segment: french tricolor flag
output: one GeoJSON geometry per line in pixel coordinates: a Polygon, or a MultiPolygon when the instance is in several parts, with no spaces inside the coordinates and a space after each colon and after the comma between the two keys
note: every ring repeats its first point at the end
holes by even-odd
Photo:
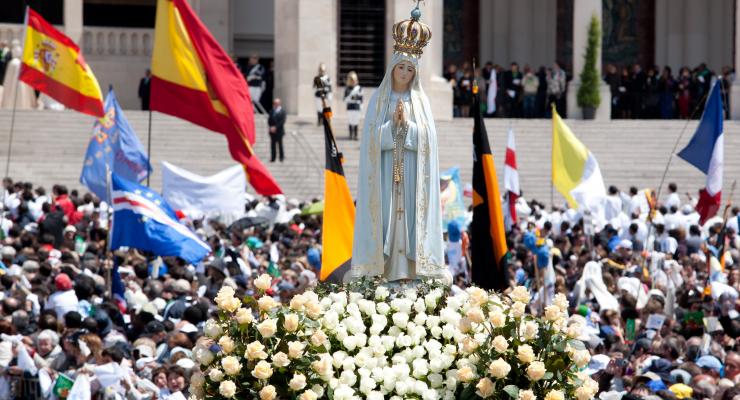
{"type": "Polygon", "coordinates": [[[701,225],[708,219],[715,215],[720,207],[723,175],[723,114],[724,110],[719,80],[713,85],[706,103],[702,118],[694,135],[688,145],[678,153],[678,156],[702,171],[706,176],[706,187],[700,191],[700,196],[696,208],[701,217],[700,221],[701,225]]]}
{"type": "Polygon", "coordinates": [[[509,129],[508,134],[507,145],[505,157],[504,183],[508,205],[505,215],[505,221],[506,229],[510,230],[512,226],[517,223],[517,215],[515,206],[520,193],[519,178],[516,159],[516,149],[514,133],[513,129],[509,129]]]}

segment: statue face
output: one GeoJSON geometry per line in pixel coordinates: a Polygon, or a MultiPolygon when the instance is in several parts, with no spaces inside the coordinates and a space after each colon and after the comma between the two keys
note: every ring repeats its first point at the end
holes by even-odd
{"type": "Polygon", "coordinates": [[[410,84],[414,78],[416,72],[414,67],[411,63],[406,61],[402,61],[395,66],[393,70],[393,77],[394,83],[403,87],[407,90],[410,84]]]}

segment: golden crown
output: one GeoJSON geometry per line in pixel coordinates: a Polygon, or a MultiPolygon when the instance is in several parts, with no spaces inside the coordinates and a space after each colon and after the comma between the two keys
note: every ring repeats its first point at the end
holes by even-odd
{"type": "Polygon", "coordinates": [[[417,5],[411,13],[411,18],[394,24],[392,32],[394,43],[394,52],[403,53],[416,57],[420,57],[423,52],[423,48],[431,41],[432,33],[429,26],[419,21],[421,13],[417,5]]]}

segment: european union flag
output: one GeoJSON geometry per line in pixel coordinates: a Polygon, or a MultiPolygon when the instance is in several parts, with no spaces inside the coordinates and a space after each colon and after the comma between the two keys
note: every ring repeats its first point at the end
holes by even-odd
{"type": "Polygon", "coordinates": [[[180,223],[175,213],[160,195],[152,190],[133,182],[124,179],[113,172],[111,175],[113,218],[111,238],[111,249],[115,250],[124,246],[152,252],[159,256],[177,256],[192,264],[197,263],[211,252],[211,248],[186,226],[180,223]]]}
{"type": "Polygon", "coordinates": [[[95,122],[92,136],[87,149],[81,174],[80,181],[101,199],[110,201],[106,183],[106,165],[110,171],[125,179],[137,182],[143,181],[151,171],[148,158],[141,143],[126,118],[116,98],[114,91],[111,89],[106,98],[104,106],[105,116],[95,122]]]}

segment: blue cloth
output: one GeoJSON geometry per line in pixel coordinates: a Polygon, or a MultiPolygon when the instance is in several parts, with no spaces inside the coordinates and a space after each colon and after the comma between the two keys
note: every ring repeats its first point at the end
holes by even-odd
{"type": "Polygon", "coordinates": [[[458,221],[456,220],[451,220],[447,225],[448,238],[449,242],[457,242],[461,240],[461,234],[460,225],[458,221]]]}
{"type": "Polygon", "coordinates": [[[114,298],[117,303],[126,305],[125,294],[125,286],[120,276],[119,271],[119,266],[117,261],[116,263],[116,258],[114,258],[114,266],[111,275],[111,290],[114,298]]]}
{"type": "Polygon", "coordinates": [[[455,221],[459,227],[465,227],[465,215],[466,208],[463,198],[463,188],[460,176],[460,168],[456,166],[440,173],[440,179],[448,181],[447,186],[442,192],[443,210],[443,227],[449,230],[449,223],[455,221]]]}
{"type": "Polygon", "coordinates": [[[110,201],[106,182],[107,168],[112,172],[127,180],[139,182],[146,178],[151,169],[148,158],[141,143],[130,125],[117,101],[114,91],[110,90],[106,98],[104,106],[106,113],[103,118],[96,120],[93,129],[93,134],[87,149],[80,178],[80,182],[86,186],[102,200],[110,201]]]}
{"type": "Polygon", "coordinates": [[[667,388],[665,384],[662,380],[652,380],[647,383],[647,387],[654,393],[658,393],[657,392],[662,390],[666,390],[667,388]]]}
{"type": "Polygon", "coordinates": [[[687,146],[677,154],[678,156],[694,166],[705,174],[709,174],[710,161],[711,161],[717,139],[722,135],[723,129],[723,109],[722,98],[718,81],[713,86],[706,102],[705,108],[700,122],[694,135],[687,146]]]}
{"type": "Polygon", "coordinates": [[[159,256],[177,256],[192,264],[197,263],[212,251],[210,246],[197,237],[189,228],[179,222],[175,213],[160,195],[152,190],[136,183],[125,180],[116,174],[111,174],[112,188],[113,220],[111,238],[111,249],[115,250],[123,246],[149,251],[159,256]]]}
{"type": "Polygon", "coordinates": [[[318,270],[320,269],[321,265],[321,255],[318,249],[311,247],[313,248],[308,249],[307,254],[307,260],[310,265],[314,268],[318,270]]]}

